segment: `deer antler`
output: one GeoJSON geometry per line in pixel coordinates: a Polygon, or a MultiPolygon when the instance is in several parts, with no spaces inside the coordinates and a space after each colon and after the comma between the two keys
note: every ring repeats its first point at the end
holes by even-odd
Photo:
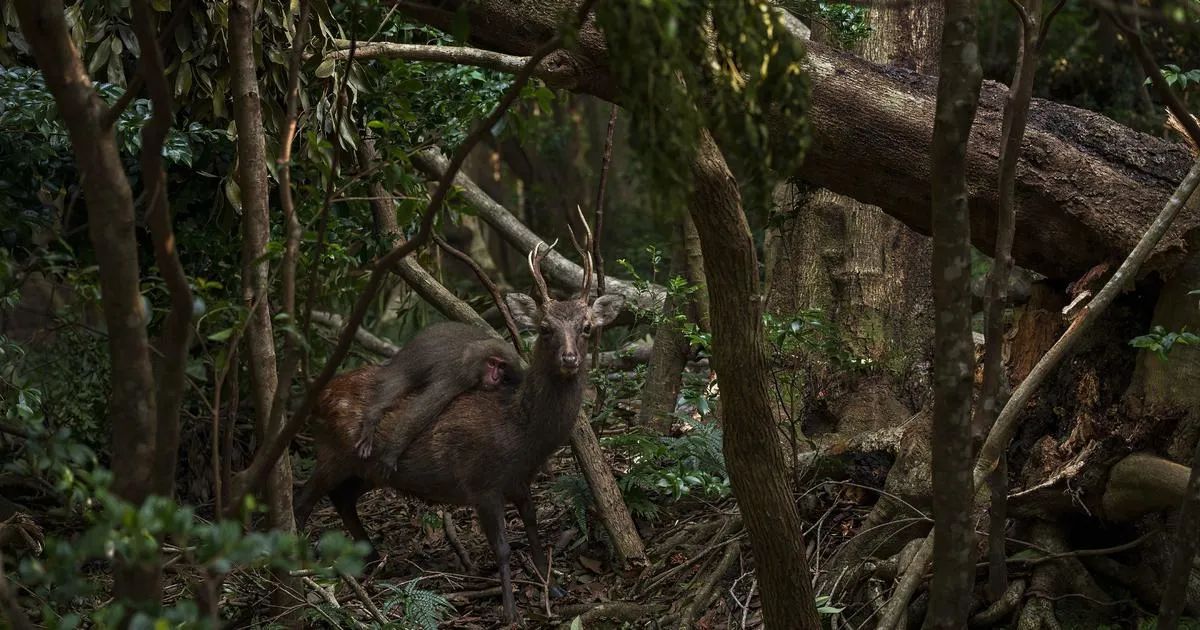
{"type": "Polygon", "coordinates": [[[534,281],[540,294],[538,301],[544,303],[550,299],[546,283],[540,270],[540,266],[542,261],[558,242],[557,238],[552,244],[548,245],[546,250],[543,254],[540,250],[543,244],[540,240],[528,255],[528,263],[534,281]]]}
{"type": "Polygon", "coordinates": [[[585,230],[585,238],[582,247],[568,221],[567,227],[572,239],[573,245],[579,253],[584,263],[584,277],[581,289],[580,299],[581,298],[586,300],[589,296],[594,272],[591,250],[593,234],[590,227],[582,211],[581,207],[577,205],[577,211],[581,222],[585,230]]]}

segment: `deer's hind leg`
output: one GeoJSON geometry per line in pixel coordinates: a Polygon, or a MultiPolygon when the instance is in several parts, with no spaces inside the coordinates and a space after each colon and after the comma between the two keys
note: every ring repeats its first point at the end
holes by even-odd
{"type": "Polygon", "coordinates": [[[317,463],[312,475],[297,494],[294,503],[294,515],[297,529],[303,528],[316,504],[322,498],[329,495],[334,488],[344,480],[344,475],[335,472],[338,468],[332,465],[318,453],[317,463]]]}
{"type": "Polygon", "coordinates": [[[343,480],[328,493],[332,503],[342,520],[344,525],[354,539],[368,543],[372,550],[367,559],[368,564],[379,560],[378,552],[357,511],[357,503],[360,497],[369,489],[369,485],[362,478],[352,477],[343,480]]]}

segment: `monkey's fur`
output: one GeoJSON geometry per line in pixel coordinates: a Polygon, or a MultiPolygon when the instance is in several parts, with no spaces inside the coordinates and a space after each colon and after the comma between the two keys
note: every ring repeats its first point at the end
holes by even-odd
{"type": "Polygon", "coordinates": [[[385,463],[393,465],[417,436],[423,432],[451,401],[464,392],[478,388],[486,391],[504,388],[513,393],[524,377],[519,357],[511,345],[474,326],[455,322],[442,322],[423,329],[380,367],[362,417],[356,451],[363,460],[372,454],[376,429],[385,412],[392,404],[413,392],[418,392],[404,404],[393,442],[382,456],[385,463]]]}

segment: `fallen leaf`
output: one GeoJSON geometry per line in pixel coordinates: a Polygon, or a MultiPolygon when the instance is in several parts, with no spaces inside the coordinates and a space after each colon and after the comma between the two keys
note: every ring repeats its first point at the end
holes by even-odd
{"type": "Polygon", "coordinates": [[[602,573],[603,565],[601,561],[582,555],[577,558],[580,564],[591,572],[598,574],[602,573]]]}

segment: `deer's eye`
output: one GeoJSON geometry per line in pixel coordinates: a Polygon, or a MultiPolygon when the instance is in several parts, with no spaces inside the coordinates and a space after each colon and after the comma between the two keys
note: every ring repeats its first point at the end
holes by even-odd
{"type": "Polygon", "coordinates": [[[550,334],[551,330],[550,326],[546,324],[541,324],[539,330],[539,334],[550,334]]]}
{"type": "Polygon", "coordinates": [[[590,323],[586,323],[583,327],[582,331],[584,335],[587,335],[591,333],[592,327],[590,323]]]}

